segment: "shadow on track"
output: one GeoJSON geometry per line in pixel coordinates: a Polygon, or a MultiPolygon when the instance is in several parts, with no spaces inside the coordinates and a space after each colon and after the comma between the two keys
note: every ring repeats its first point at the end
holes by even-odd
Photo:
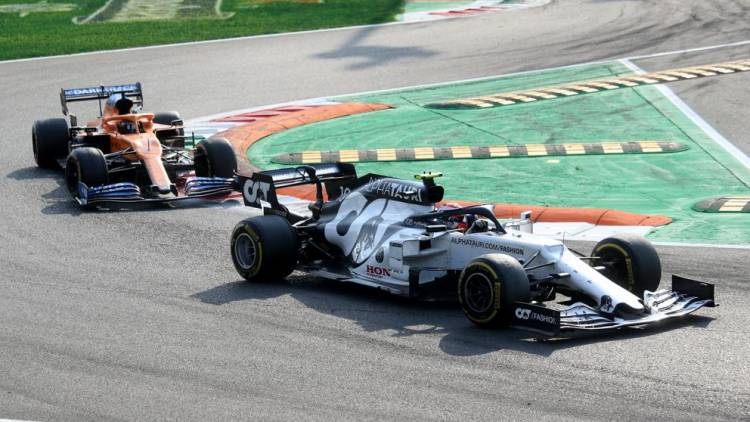
{"type": "Polygon", "coordinates": [[[57,185],[55,189],[41,195],[42,198],[47,205],[40,211],[44,214],[53,215],[64,214],[77,216],[83,212],[71,197],[66,186],[60,170],[48,169],[44,169],[34,166],[18,169],[8,173],[6,177],[18,181],[24,181],[46,179],[54,181],[57,185]]]}
{"type": "Polygon", "coordinates": [[[347,70],[361,70],[383,65],[406,58],[429,58],[437,55],[437,52],[420,47],[399,47],[387,45],[361,45],[362,42],[374,32],[378,30],[378,27],[366,27],[358,31],[342,45],[334,50],[317,54],[313,57],[319,58],[336,60],[347,59],[354,59],[358,61],[347,66],[347,70]]]}
{"type": "Polygon", "coordinates": [[[251,283],[240,281],[223,284],[195,294],[191,296],[207,304],[218,305],[248,300],[267,300],[287,295],[319,312],[354,321],[366,332],[390,331],[392,337],[404,337],[420,335],[440,335],[439,347],[444,353],[455,356],[476,356],[503,350],[513,350],[541,356],[550,356],[554,351],[598,342],[635,338],[658,334],[664,331],[686,327],[706,328],[713,318],[694,316],[646,329],[622,329],[617,332],[587,333],[564,338],[540,339],[529,333],[512,329],[484,329],[475,326],[465,318],[458,304],[452,301],[430,302],[403,298],[355,284],[332,282],[294,274],[286,282],[272,283],[251,283]]]}

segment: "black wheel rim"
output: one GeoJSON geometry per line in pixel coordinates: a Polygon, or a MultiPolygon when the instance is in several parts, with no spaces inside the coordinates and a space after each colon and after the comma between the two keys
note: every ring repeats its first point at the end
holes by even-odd
{"type": "Polygon", "coordinates": [[[473,312],[479,314],[485,313],[492,308],[494,301],[494,288],[493,283],[484,273],[472,273],[466,280],[464,288],[465,305],[473,312]]]}
{"type": "Polygon", "coordinates": [[[254,239],[248,233],[242,233],[235,238],[234,250],[234,254],[237,264],[244,270],[249,270],[255,266],[257,258],[257,247],[254,239]]]}

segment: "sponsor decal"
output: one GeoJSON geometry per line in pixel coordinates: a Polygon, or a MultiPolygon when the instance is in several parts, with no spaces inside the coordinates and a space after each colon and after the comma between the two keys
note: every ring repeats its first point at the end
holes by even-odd
{"type": "Polygon", "coordinates": [[[410,202],[422,203],[422,190],[412,185],[393,180],[383,179],[379,179],[368,184],[362,189],[368,193],[372,193],[382,197],[398,200],[410,202]]]}
{"type": "Polygon", "coordinates": [[[532,311],[529,309],[520,308],[516,308],[515,312],[516,318],[524,320],[528,320],[532,311]]]}
{"type": "Polygon", "coordinates": [[[383,218],[379,215],[370,219],[361,226],[357,240],[351,253],[352,259],[356,262],[362,262],[374,252],[374,248],[380,243],[376,241],[378,229],[383,222],[383,218]]]}
{"type": "Polygon", "coordinates": [[[368,265],[367,264],[366,269],[367,274],[372,276],[379,277],[389,277],[391,276],[390,271],[389,269],[382,267],[368,265]]]}
{"type": "Polygon", "coordinates": [[[518,307],[520,308],[516,308],[515,313],[516,318],[520,320],[524,320],[537,321],[549,324],[555,325],[556,321],[554,317],[538,313],[526,308],[522,308],[518,307]]]}
{"type": "Polygon", "coordinates": [[[460,237],[453,237],[450,242],[458,245],[497,251],[507,254],[522,256],[525,254],[524,249],[496,243],[488,242],[470,238],[460,237]]]}
{"type": "Polygon", "coordinates": [[[68,89],[64,90],[64,96],[69,97],[82,96],[103,93],[128,92],[137,91],[138,89],[137,85],[133,84],[126,85],[108,86],[101,87],[79,88],[72,89],[68,89]]]}
{"type": "Polygon", "coordinates": [[[351,193],[351,188],[349,187],[343,186],[339,186],[339,195],[337,199],[340,203],[341,202],[351,193]]]}
{"type": "Polygon", "coordinates": [[[250,204],[257,204],[261,201],[265,201],[268,202],[268,197],[269,191],[271,186],[270,183],[259,181],[255,181],[251,179],[246,179],[242,190],[245,201],[250,204]]]}

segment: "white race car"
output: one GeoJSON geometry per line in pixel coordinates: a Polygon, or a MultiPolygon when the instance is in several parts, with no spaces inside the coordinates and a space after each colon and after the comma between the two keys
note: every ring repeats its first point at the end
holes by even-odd
{"type": "Polygon", "coordinates": [[[653,246],[643,238],[632,236],[615,236],[598,242],[589,257],[573,251],[559,241],[534,235],[528,213],[519,220],[501,224],[488,206],[436,207],[442,200],[444,189],[433,181],[439,174],[417,175],[418,181],[407,181],[370,174],[357,179],[353,165],[338,163],[257,172],[248,178],[240,177],[245,204],[264,209],[264,215],[245,219],[236,226],[231,237],[231,254],[237,272],[249,281],[262,281],[283,278],[296,269],[318,277],[370,286],[407,297],[436,297],[448,293],[456,294],[466,317],[479,326],[512,326],[550,335],[572,330],[595,330],[644,325],[689,314],[705,306],[714,306],[714,285],[673,275],[672,290],[657,290],[661,279],[660,260],[653,246]],[[308,206],[312,216],[297,215],[279,202],[275,189],[304,184],[316,185],[316,201],[308,206]],[[570,300],[564,305],[555,301],[558,293],[570,300]],[[329,198],[324,202],[324,188],[329,198]]]}

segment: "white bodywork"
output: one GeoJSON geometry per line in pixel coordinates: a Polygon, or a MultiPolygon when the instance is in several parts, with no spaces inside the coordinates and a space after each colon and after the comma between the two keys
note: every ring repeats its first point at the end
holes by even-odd
{"type": "Polygon", "coordinates": [[[299,263],[298,269],[317,276],[375,287],[400,295],[414,297],[445,288],[454,293],[461,273],[472,260],[488,254],[503,254],[517,260],[525,271],[532,294],[531,303],[515,302],[515,326],[547,333],[580,329],[595,330],[647,324],[688,314],[704,306],[714,306],[712,285],[678,277],[679,290],[644,291],[644,297],[640,298],[611,280],[594,267],[555,239],[534,234],[529,214],[523,213],[520,220],[508,222],[501,227],[489,208],[477,207],[436,209],[434,202],[442,199],[442,189],[429,180],[425,184],[365,175],[354,187],[343,189],[337,199],[316,206],[315,219],[300,219],[300,230],[305,233],[305,248],[313,248],[318,255],[299,263]],[[582,299],[560,311],[541,305],[553,299],[557,291],[582,299]],[[546,324],[540,328],[534,326],[534,321],[542,321],[546,324]]]}
{"type": "MultiPolygon", "coordinates": [[[[465,234],[459,231],[441,231],[427,234],[424,228],[418,227],[399,226],[411,216],[431,212],[435,207],[383,199],[369,200],[356,190],[343,198],[335,218],[324,226],[326,241],[339,247],[343,253],[351,259],[351,281],[369,285],[375,285],[396,292],[408,290],[410,270],[419,270],[419,284],[427,284],[451,271],[461,271],[471,260],[485,254],[498,253],[510,255],[529,268],[550,264],[528,272],[542,278],[550,274],[570,274],[558,281],[573,290],[585,293],[599,304],[604,295],[612,299],[607,305],[614,307],[622,302],[634,310],[642,310],[643,306],[639,298],[605,277],[566,248],[564,244],[556,240],[535,235],[519,230],[508,229],[506,233],[489,232],[465,234]],[[346,233],[339,233],[340,225],[348,219],[346,233]],[[428,241],[430,246],[423,247],[428,241]]],[[[521,228],[517,221],[506,226],[521,228]]],[[[326,276],[327,272],[323,270],[318,275],[326,276]]]]}

